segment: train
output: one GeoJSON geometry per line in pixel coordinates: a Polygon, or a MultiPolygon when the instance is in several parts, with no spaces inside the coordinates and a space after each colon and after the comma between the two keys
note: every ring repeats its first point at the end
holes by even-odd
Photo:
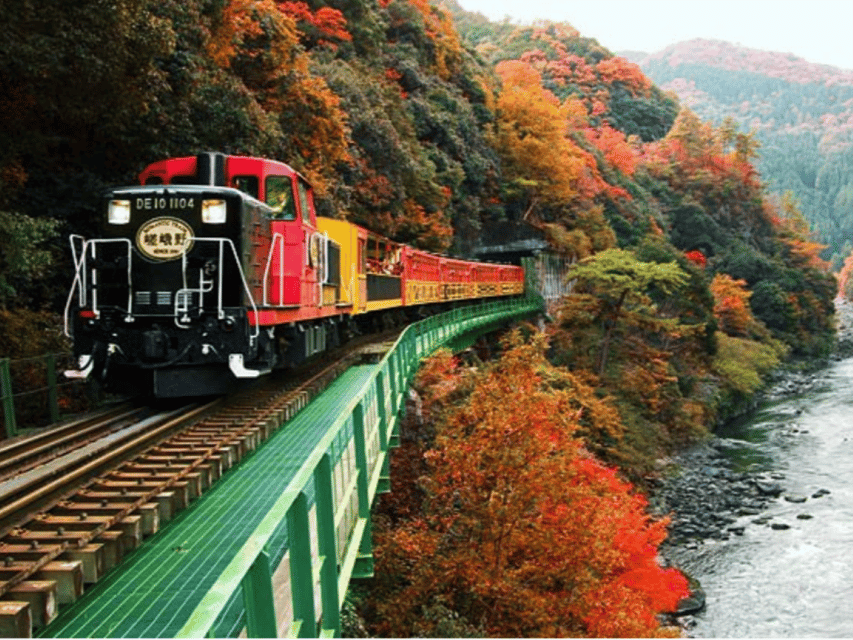
{"type": "Polygon", "coordinates": [[[215,395],[230,391],[238,380],[257,378],[279,368],[295,365],[339,344],[365,328],[404,322],[463,301],[522,295],[525,276],[520,266],[470,261],[431,253],[392,240],[354,223],[316,215],[313,188],[305,177],[285,163],[270,159],[209,152],[157,161],[141,170],[138,185],[110,189],[101,199],[102,227],[98,239],[70,235],[74,274],[65,309],[64,330],[71,339],[78,368],[65,373],[69,377],[99,380],[108,391],[168,398],[215,395]]]}

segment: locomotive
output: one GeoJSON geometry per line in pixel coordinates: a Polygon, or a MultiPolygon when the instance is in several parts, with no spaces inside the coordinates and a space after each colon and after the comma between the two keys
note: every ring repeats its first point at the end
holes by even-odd
{"type": "Polygon", "coordinates": [[[65,310],[65,333],[72,338],[79,369],[66,372],[69,377],[98,378],[109,391],[150,393],[160,398],[200,396],[227,392],[238,379],[250,379],[269,373],[273,368],[293,365],[340,343],[360,324],[388,321],[391,314],[413,317],[431,306],[482,298],[522,294],[525,276],[518,266],[466,261],[433,254],[392,241],[358,225],[316,215],[313,190],[305,178],[285,163],[263,158],[205,153],[153,162],[141,172],[139,185],[112,189],[102,197],[103,226],[100,238],[70,237],[75,273],[65,310]]]}

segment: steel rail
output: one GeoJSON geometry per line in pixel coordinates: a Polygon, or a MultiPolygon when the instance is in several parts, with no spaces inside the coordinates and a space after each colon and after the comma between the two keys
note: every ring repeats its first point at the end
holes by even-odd
{"type": "Polygon", "coordinates": [[[58,450],[64,447],[68,449],[72,445],[79,447],[97,437],[104,432],[116,428],[115,423],[139,413],[145,409],[138,407],[132,407],[130,403],[124,403],[116,407],[111,407],[17,440],[0,447],[0,479],[7,477],[12,473],[17,473],[26,466],[26,462],[58,450]]]}
{"type": "MultiPolygon", "coordinates": [[[[184,408],[149,418],[134,426],[138,428],[147,428],[149,423],[166,418],[166,422],[112,449],[81,466],[74,468],[75,461],[71,462],[66,470],[62,468],[51,470],[51,477],[62,472],[62,477],[42,485],[30,492],[24,497],[0,507],[0,520],[7,518],[25,508],[37,500],[68,486],[83,476],[94,472],[127,453],[157,439],[163,434],[178,427],[183,423],[190,420],[216,405],[221,400],[217,400],[183,414],[184,408]]],[[[23,489],[38,484],[39,477],[33,477],[23,489]]]]}
{"type": "Polygon", "coordinates": [[[317,362],[303,369],[300,382],[282,387],[280,380],[265,380],[231,399],[221,398],[187,412],[183,409],[147,419],[131,427],[130,439],[116,446],[118,433],[109,434],[114,442],[87,444],[89,451],[67,454],[69,460],[77,458],[72,469],[62,468],[61,458],[54,461],[55,469],[43,469],[48,481],[37,485],[22,479],[16,493],[26,490],[29,494],[0,506],[0,521],[16,519],[20,524],[0,530],[0,547],[31,545],[27,561],[13,562],[14,550],[6,558],[7,576],[0,583],[0,595],[38,579],[42,570],[93,543],[102,542],[105,534],[118,531],[123,520],[178,488],[179,498],[168,499],[172,510],[180,509],[196,496],[187,486],[206,488],[196,475],[208,478],[207,484],[212,484],[220,473],[256,447],[287,417],[291,417],[362,354],[347,347],[332,361],[317,362]],[[141,491],[132,490],[102,501],[95,497],[101,489],[90,489],[102,484],[120,484],[138,478],[141,491]],[[74,531],[51,530],[48,523],[68,517],[78,513],[86,530],[78,530],[71,522],[67,526],[74,531]],[[40,515],[24,522],[19,514],[35,512],[34,501],[40,501],[40,515]],[[140,429],[149,429],[150,421],[160,418],[167,421],[139,435],[140,429]],[[158,475],[143,485],[141,473],[158,475]],[[169,472],[149,471],[163,466],[170,467],[169,472]],[[37,540],[51,539],[42,546],[37,540]],[[111,449],[104,454],[96,449],[111,449]],[[220,458],[227,449],[226,461],[220,458]]]}
{"type": "MultiPolygon", "coordinates": [[[[0,519],[7,518],[22,511],[38,500],[68,487],[85,475],[97,472],[118,458],[155,440],[165,433],[176,428],[209,410],[222,400],[216,400],[186,412],[182,409],[169,412],[165,416],[166,422],[81,466],[67,472],[58,479],[43,485],[26,496],[3,506],[0,510],[0,519]]],[[[0,585],[0,596],[36,573],[49,562],[55,559],[72,545],[66,542],[32,563],[30,567],[0,585]]],[[[118,522],[120,518],[108,521],[78,537],[75,546],[82,547],[118,522]]]]}

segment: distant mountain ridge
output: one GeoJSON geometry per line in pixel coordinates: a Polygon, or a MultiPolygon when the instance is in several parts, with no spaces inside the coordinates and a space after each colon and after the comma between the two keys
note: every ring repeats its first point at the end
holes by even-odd
{"type": "Polygon", "coordinates": [[[853,70],[844,69],[824,64],[810,62],[793,54],[759,50],[718,40],[700,38],[677,43],[655,53],[627,52],[620,54],[643,67],[650,65],[655,61],[662,60],[671,67],[692,64],[700,64],[732,71],[750,72],[801,84],[824,83],[846,85],[853,85],[853,70]]]}
{"type": "Polygon", "coordinates": [[[650,54],[627,52],[620,55],[640,66],[643,72],[662,89],[676,94],[682,105],[688,107],[702,119],[718,125],[730,117],[745,131],[753,131],[761,146],[756,164],[771,193],[792,191],[820,241],[830,246],[826,255],[837,263],[853,249],[853,71],[810,62],[791,54],[756,50],[717,40],[696,39],[671,45],[660,52],[650,54]]]}

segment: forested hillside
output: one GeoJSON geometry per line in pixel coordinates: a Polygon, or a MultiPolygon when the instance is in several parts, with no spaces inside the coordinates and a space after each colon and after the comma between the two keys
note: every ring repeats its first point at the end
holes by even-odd
{"type": "MultiPolygon", "coordinates": [[[[44,347],[12,327],[34,326],[27,314],[60,311],[72,272],[65,239],[68,233],[95,234],[95,203],[105,186],[129,182],[151,160],[209,150],[268,156],[289,162],[313,181],[323,214],[351,219],[394,239],[467,256],[484,226],[507,219],[538,229],[556,251],[575,260],[574,289],[545,335],[528,327],[506,338],[503,357],[466,366],[444,354],[428,365],[419,385],[425,401],[420,431],[396,454],[394,505],[376,531],[377,579],[362,605],[373,635],[651,635],[664,633],[655,614],[671,608],[686,587],[681,577],[656,565],[655,554],[666,524],[649,520],[636,489],[659,471],[655,461],[745,407],[767,373],[787,356],[822,357],[832,347],[834,280],[794,199],[769,197],[757,169],[758,137],[729,125],[707,122],[653,83],[642,70],[566,24],[496,25],[451,3],[449,12],[422,0],[216,0],[0,1],[6,36],[0,44],[0,355],[44,347]]],[[[815,191],[829,180],[815,168],[815,191]]]]}
{"type": "Polygon", "coordinates": [[[790,191],[821,242],[829,246],[823,255],[837,267],[853,249],[853,71],[808,62],[789,54],[758,51],[719,41],[695,40],[674,45],[651,55],[635,53],[630,56],[662,89],[675,92],[681,101],[703,119],[720,125],[730,117],[741,131],[754,131],[756,139],[761,145],[756,165],[769,191],[780,195],[790,191]]]}

